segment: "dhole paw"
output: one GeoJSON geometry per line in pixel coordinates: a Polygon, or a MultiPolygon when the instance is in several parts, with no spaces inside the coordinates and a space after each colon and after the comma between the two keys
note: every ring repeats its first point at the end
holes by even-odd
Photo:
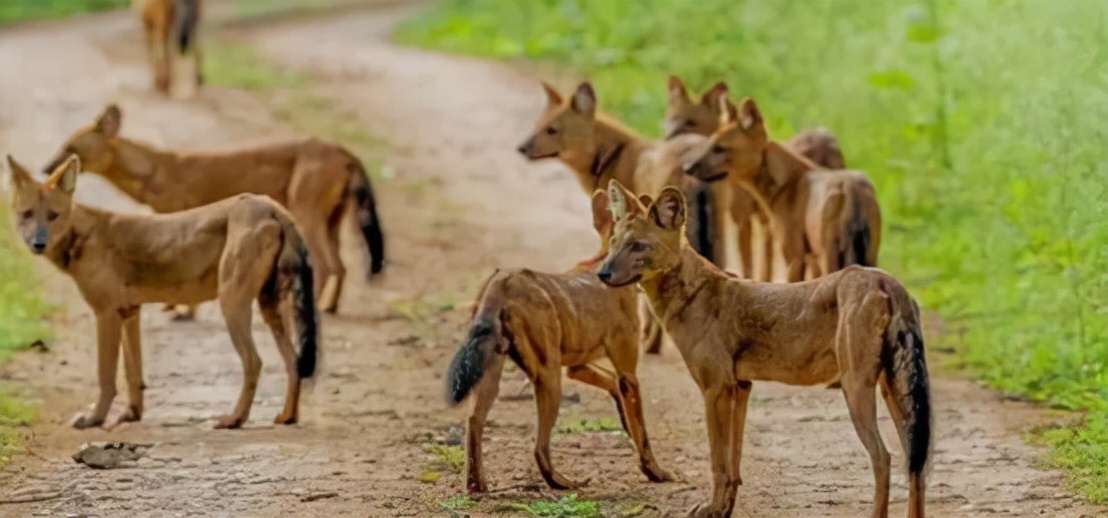
{"type": "Polygon", "coordinates": [[[648,479],[652,482],[660,483],[663,482],[671,482],[676,480],[676,477],[671,473],[660,468],[655,468],[646,472],[648,479]]]}
{"type": "Polygon", "coordinates": [[[556,475],[550,479],[550,485],[553,489],[562,490],[574,490],[586,486],[591,483],[593,477],[589,477],[582,480],[572,480],[559,475],[556,475]]]}
{"type": "Polygon", "coordinates": [[[191,307],[184,310],[177,310],[174,308],[170,310],[175,312],[171,320],[176,321],[191,321],[195,319],[194,313],[191,307]]]}
{"type": "Polygon", "coordinates": [[[77,414],[71,421],[70,425],[76,429],[84,429],[101,426],[105,420],[102,418],[98,418],[85,414],[77,414]]]}
{"type": "Polygon", "coordinates": [[[470,495],[482,494],[488,492],[487,484],[483,481],[471,481],[467,483],[467,490],[470,495]]]}
{"type": "Polygon", "coordinates": [[[296,415],[286,415],[283,413],[275,417],[274,424],[283,425],[291,425],[297,423],[298,419],[296,415]]]}
{"type": "Polygon", "coordinates": [[[113,429],[121,424],[129,422],[137,422],[141,420],[141,411],[133,406],[129,406],[115,419],[114,419],[110,425],[106,427],[109,430],[113,429]]]}
{"type": "Polygon", "coordinates": [[[245,420],[245,418],[240,418],[232,416],[219,416],[215,418],[214,429],[235,429],[240,428],[245,420]]]}
{"type": "Polygon", "coordinates": [[[726,515],[726,509],[719,508],[714,506],[710,503],[696,504],[689,512],[687,515],[688,518],[728,518],[726,515]]]}

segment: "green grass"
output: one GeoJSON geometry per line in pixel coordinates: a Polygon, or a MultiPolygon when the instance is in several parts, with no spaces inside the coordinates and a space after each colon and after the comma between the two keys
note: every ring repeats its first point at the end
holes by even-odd
{"type": "Polygon", "coordinates": [[[423,451],[434,455],[437,464],[455,473],[461,473],[465,465],[465,452],[461,447],[436,444],[426,446],[423,451]]]}
{"type": "Polygon", "coordinates": [[[301,86],[306,78],[299,72],[276,67],[265,60],[251,47],[243,44],[219,43],[206,47],[203,62],[205,79],[208,84],[252,91],[267,91],[281,88],[290,89],[301,86]]]}
{"type": "Polygon", "coordinates": [[[476,501],[466,496],[455,496],[442,499],[437,501],[437,504],[440,509],[446,511],[464,511],[470,509],[476,505],[476,501]]]}
{"type": "Polygon", "coordinates": [[[584,517],[589,518],[601,516],[598,503],[593,501],[579,500],[576,494],[571,494],[556,500],[544,500],[536,501],[525,504],[510,504],[503,507],[505,511],[522,511],[534,516],[571,517],[584,517]]]}
{"type": "Polygon", "coordinates": [[[82,13],[124,8],[128,6],[130,0],[1,0],[0,5],[0,25],[38,19],[59,18],[82,13]]]}
{"type": "Polygon", "coordinates": [[[1071,468],[1075,485],[1096,502],[1108,502],[1108,495],[1091,487],[1108,443],[1108,229],[1108,160],[1104,159],[1108,114],[1104,72],[1108,65],[1108,3],[1098,0],[1070,0],[1066,2],[857,0],[812,1],[704,0],[641,0],[636,2],[447,0],[406,23],[396,35],[402,43],[481,56],[551,62],[594,81],[602,107],[648,135],[658,136],[665,103],[665,78],[672,72],[698,91],[720,79],[727,80],[735,97],[750,95],[758,101],[775,137],[783,140],[804,126],[825,125],[839,135],[849,165],[868,171],[879,189],[885,222],[880,264],[906,281],[925,306],[943,315],[948,333],[930,337],[930,344],[955,347],[960,363],[996,387],[1055,407],[1088,411],[1086,427],[1055,441],[1055,461],[1071,468]]]}
{"type": "Polygon", "coordinates": [[[580,434],[592,432],[603,432],[622,431],[621,423],[617,419],[606,418],[594,419],[582,418],[582,419],[561,425],[557,429],[558,433],[571,434],[580,434]]]}

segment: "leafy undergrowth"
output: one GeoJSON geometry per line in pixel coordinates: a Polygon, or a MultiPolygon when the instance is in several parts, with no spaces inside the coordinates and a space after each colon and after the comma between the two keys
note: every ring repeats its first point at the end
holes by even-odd
{"type": "Polygon", "coordinates": [[[582,419],[561,425],[557,429],[558,433],[571,434],[579,434],[591,432],[603,432],[622,431],[623,428],[618,420],[607,418],[592,419],[582,418],[582,419]]]}
{"type": "Polygon", "coordinates": [[[502,507],[504,511],[521,511],[533,516],[572,517],[584,517],[588,518],[600,516],[600,507],[597,502],[578,499],[576,494],[571,494],[556,500],[539,500],[524,504],[509,504],[502,507]]]}
{"type": "Polygon", "coordinates": [[[734,0],[603,2],[580,0],[498,1],[494,0],[446,0],[406,23],[396,35],[401,42],[465,54],[556,63],[594,81],[602,107],[648,135],[658,135],[666,97],[665,76],[675,73],[698,91],[721,79],[728,81],[734,97],[751,96],[758,101],[775,137],[783,140],[804,126],[825,125],[838,135],[850,166],[866,170],[878,185],[885,224],[880,264],[905,280],[925,305],[943,315],[947,332],[929,342],[957,349],[960,362],[999,389],[1059,408],[1087,411],[1087,427],[1049,434],[1057,464],[1069,467],[1075,485],[1095,502],[1108,502],[1102,485],[1108,421],[1108,207],[1108,161],[1103,160],[1108,99],[1103,72],[1108,66],[1108,3],[1097,0],[1027,3],[938,0],[841,0],[826,2],[734,0]]]}
{"type": "Polygon", "coordinates": [[[124,8],[128,6],[130,0],[3,0],[0,4],[0,25],[38,19],[58,18],[82,13],[124,8]]]}

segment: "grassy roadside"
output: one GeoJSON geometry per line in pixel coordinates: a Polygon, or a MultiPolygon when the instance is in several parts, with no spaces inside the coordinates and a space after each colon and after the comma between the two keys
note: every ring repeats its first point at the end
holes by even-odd
{"type": "Polygon", "coordinates": [[[1108,503],[1108,352],[1108,268],[1108,229],[1104,199],[1108,165],[1102,158],[1108,100],[1102,71],[1108,66],[1108,4],[1095,0],[1046,3],[838,0],[831,2],[728,0],[644,0],[637,2],[446,0],[405,24],[396,36],[402,43],[466,54],[557,63],[595,82],[602,107],[649,135],[657,135],[665,101],[665,77],[673,72],[697,90],[725,78],[735,94],[756,97],[775,137],[783,140],[802,127],[825,124],[839,135],[849,163],[870,173],[878,185],[887,226],[881,264],[907,281],[926,306],[942,314],[950,331],[931,343],[957,348],[960,363],[998,389],[1055,407],[1085,412],[1084,424],[1040,434],[1055,449],[1051,462],[1068,468],[1072,484],[1095,502],[1108,503]]]}
{"type": "Polygon", "coordinates": [[[0,4],[0,25],[40,19],[60,18],[77,14],[123,8],[129,6],[129,0],[3,0],[0,4]]]}

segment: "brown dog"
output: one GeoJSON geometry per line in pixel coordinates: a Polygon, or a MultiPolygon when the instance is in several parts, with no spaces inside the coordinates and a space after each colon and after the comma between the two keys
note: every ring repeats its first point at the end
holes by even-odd
{"type": "Polygon", "coordinates": [[[725,114],[722,126],[689,157],[686,172],[708,182],[726,179],[736,187],[746,189],[770,216],[772,233],[780,243],[788,268],[788,282],[802,281],[806,265],[812,278],[835,271],[852,264],[876,266],[881,236],[881,214],[873,185],[863,172],[842,170],[827,171],[769,138],[762,115],[753,101],[746,98],[741,106],[725,114]]]}
{"type": "Polygon", "coordinates": [[[227,152],[207,153],[181,153],[159,150],[149,145],[119,136],[122,114],[117,105],[109,105],[93,123],[76,131],[66,142],[57,157],[46,169],[53,169],[71,153],[78,155],[89,171],[101,175],[129,196],[161,213],[191,209],[242,193],[265,194],[288,208],[303,231],[314,261],[316,297],[323,312],[336,312],[346,270],[339,255],[339,226],[345,214],[351,212],[365,243],[369,258],[367,276],[381,271],[384,259],[384,242],[371,184],[360,160],[341,146],[312,139],[227,152]]]}
{"type": "Polygon", "coordinates": [[[172,74],[174,50],[181,56],[192,55],[196,72],[194,79],[197,85],[204,83],[201,68],[201,54],[196,38],[201,13],[199,0],[132,0],[131,8],[139,13],[144,28],[146,44],[154,74],[155,88],[163,93],[168,93],[172,82],[172,74]]]}
{"type": "Polygon", "coordinates": [[[926,467],[932,437],[929,381],[918,306],[899,281],[882,270],[852,266],[809,282],[783,284],[763,283],[734,279],[691,251],[684,237],[685,205],[681,191],[669,187],[648,207],[615,181],[609,190],[611,212],[616,222],[609,253],[597,276],[613,288],[638,284],[651,301],[655,313],[676,344],[704,398],[712,468],[711,500],[692,509],[691,517],[729,517],[732,512],[738,486],[742,484],[740,465],[747,404],[754,381],[773,381],[797,385],[817,385],[839,380],[855,429],[871,459],[875,481],[873,518],[888,516],[890,458],[877,429],[876,388],[879,384],[908,460],[910,518],[924,517],[926,467]]]}
{"type": "MultiPolygon", "coordinates": [[[[712,135],[719,127],[721,118],[731,104],[728,98],[728,86],[723,82],[718,82],[702,94],[698,100],[692,99],[683,83],[675,76],[670,76],[668,86],[668,98],[667,109],[663,125],[668,138],[686,134],[712,135]]],[[[716,211],[716,217],[728,214],[737,226],[737,240],[743,277],[754,279],[753,256],[753,237],[752,218],[757,217],[762,228],[768,230],[768,216],[761,212],[752,196],[745,189],[732,188],[722,192],[730,195],[729,211],[716,211]]],[[[823,167],[830,169],[841,169],[845,167],[845,162],[835,136],[823,127],[803,130],[785,145],[823,167]]],[[[774,251],[772,237],[765,234],[762,248],[764,269],[758,279],[771,282],[774,251]]],[[[715,229],[724,228],[723,221],[716,221],[715,229]]],[[[717,197],[715,203],[723,207],[723,197],[717,197]]],[[[722,238],[717,235],[716,242],[722,238]]]]}
{"type": "Polygon", "coordinates": [[[91,413],[78,416],[72,424],[78,429],[102,425],[114,398],[119,351],[122,345],[130,405],[115,423],[140,420],[144,409],[140,335],[141,304],[168,301],[190,303],[218,299],[232,342],[242,362],[245,377],[237,403],[230,415],[217,418],[218,428],[238,428],[248,419],[262,366],[251,333],[252,305],[256,299],[284,360],[288,378],[284,410],[274,419],[277,424],[296,423],[301,380],[314,375],[318,352],[318,317],[312,293],[313,280],[308,251],[288,212],[266,196],[244,195],[170,215],[126,215],[104,212],[75,203],[73,198],[80,162],[74,155],[60,164],[43,185],[9,156],[8,161],[12,176],[11,206],[20,236],[34,253],[41,255],[73,279],[97,320],[99,399],[91,413]]]}
{"type": "Polygon", "coordinates": [[[538,434],[534,454],[542,476],[552,488],[571,489],[586,483],[567,479],[552,467],[549,442],[561,400],[561,371],[564,366],[569,377],[608,391],[614,399],[624,427],[639,453],[640,467],[650,480],[658,482],[674,479],[654,459],[646,433],[636,372],[638,357],[638,329],[637,294],[632,288],[610,289],[596,279],[596,264],[606,255],[608,239],[611,235],[612,221],[607,209],[607,195],[600,190],[593,198],[594,225],[601,237],[601,253],[565,274],[544,274],[528,270],[496,271],[484,283],[477,301],[467,339],[452,361],[447,377],[447,402],[454,407],[473,391],[476,404],[467,422],[467,487],[470,492],[486,492],[487,487],[482,470],[482,438],[486,417],[498,394],[500,377],[506,358],[511,358],[529,378],[534,387],[538,414],[538,434]],[[604,358],[609,359],[616,370],[612,373],[593,363],[604,358]]]}

